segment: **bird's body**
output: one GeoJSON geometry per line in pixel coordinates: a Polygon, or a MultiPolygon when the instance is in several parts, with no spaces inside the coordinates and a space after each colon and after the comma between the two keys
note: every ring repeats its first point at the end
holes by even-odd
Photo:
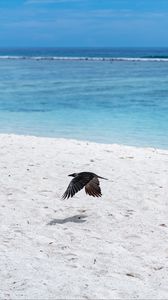
{"type": "Polygon", "coordinates": [[[85,187],[85,192],[91,196],[96,197],[101,197],[101,190],[99,184],[99,179],[97,178],[106,179],[91,172],[83,172],[79,173],[75,173],[68,175],[74,177],[71,181],[67,189],[63,195],[62,197],[63,199],[67,198],[72,197],[79,191],[83,188],[85,187]]]}

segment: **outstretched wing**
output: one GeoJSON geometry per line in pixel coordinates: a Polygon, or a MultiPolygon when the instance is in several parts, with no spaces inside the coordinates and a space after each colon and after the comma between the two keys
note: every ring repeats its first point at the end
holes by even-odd
{"type": "Polygon", "coordinates": [[[96,197],[100,197],[102,196],[101,191],[99,184],[99,181],[97,177],[95,177],[87,183],[85,187],[85,191],[87,195],[88,194],[91,196],[96,197]]]}
{"type": "Polygon", "coordinates": [[[79,175],[72,179],[67,189],[64,194],[63,193],[62,199],[66,199],[67,198],[72,197],[79,191],[90,181],[90,177],[86,174],[85,176],[83,175],[79,175]]]}

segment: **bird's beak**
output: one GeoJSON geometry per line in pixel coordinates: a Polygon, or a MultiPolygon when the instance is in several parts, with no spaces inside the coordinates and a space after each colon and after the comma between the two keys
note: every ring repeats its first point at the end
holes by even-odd
{"type": "Polygon", "coordinates": [[[73,176],[73,174],[69,174],[68,176],[73,176]]]}

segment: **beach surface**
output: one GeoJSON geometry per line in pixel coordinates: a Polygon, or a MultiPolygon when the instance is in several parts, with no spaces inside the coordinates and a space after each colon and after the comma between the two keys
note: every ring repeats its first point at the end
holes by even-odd
{"type": "Polygon", "coordinates": [[[0,299],[7,299],[152,299],[168,299],[167,275],[168,271],[168,151],[154,148],[138,148],[119,145],[99,144],[89,142],[61,139],[33,137],[29,136],[6,135],[0,134],[0,193],[1,197],[0,206],[0,299]],[[110,180],[101,180],[102,198],[95,198],[87,196],[83,190],[76,194],[72,199],[62,200],[61,197],[71,179],[68,174],[83,171],[91,171],[110,180]]]}

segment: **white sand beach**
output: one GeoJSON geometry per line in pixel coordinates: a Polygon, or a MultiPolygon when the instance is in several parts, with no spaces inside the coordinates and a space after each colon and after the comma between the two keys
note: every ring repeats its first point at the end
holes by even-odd
{"type": "Polygon", "coordinates": [[[119,145],[109,145],[71,140],[0,134],[0,141],[0,248],[0,299],[164,299],[168,299],[168,286],[167,282],[168,266],[168,151],[159,149],[149,148],[144,149],[119,145]],[[91,171],[110,180],[101,180],[102,198],[89,197],[83,190],[70,199],[64,200],[60,199],[71,179],[68,174],[83,171],[91,171]]]}

